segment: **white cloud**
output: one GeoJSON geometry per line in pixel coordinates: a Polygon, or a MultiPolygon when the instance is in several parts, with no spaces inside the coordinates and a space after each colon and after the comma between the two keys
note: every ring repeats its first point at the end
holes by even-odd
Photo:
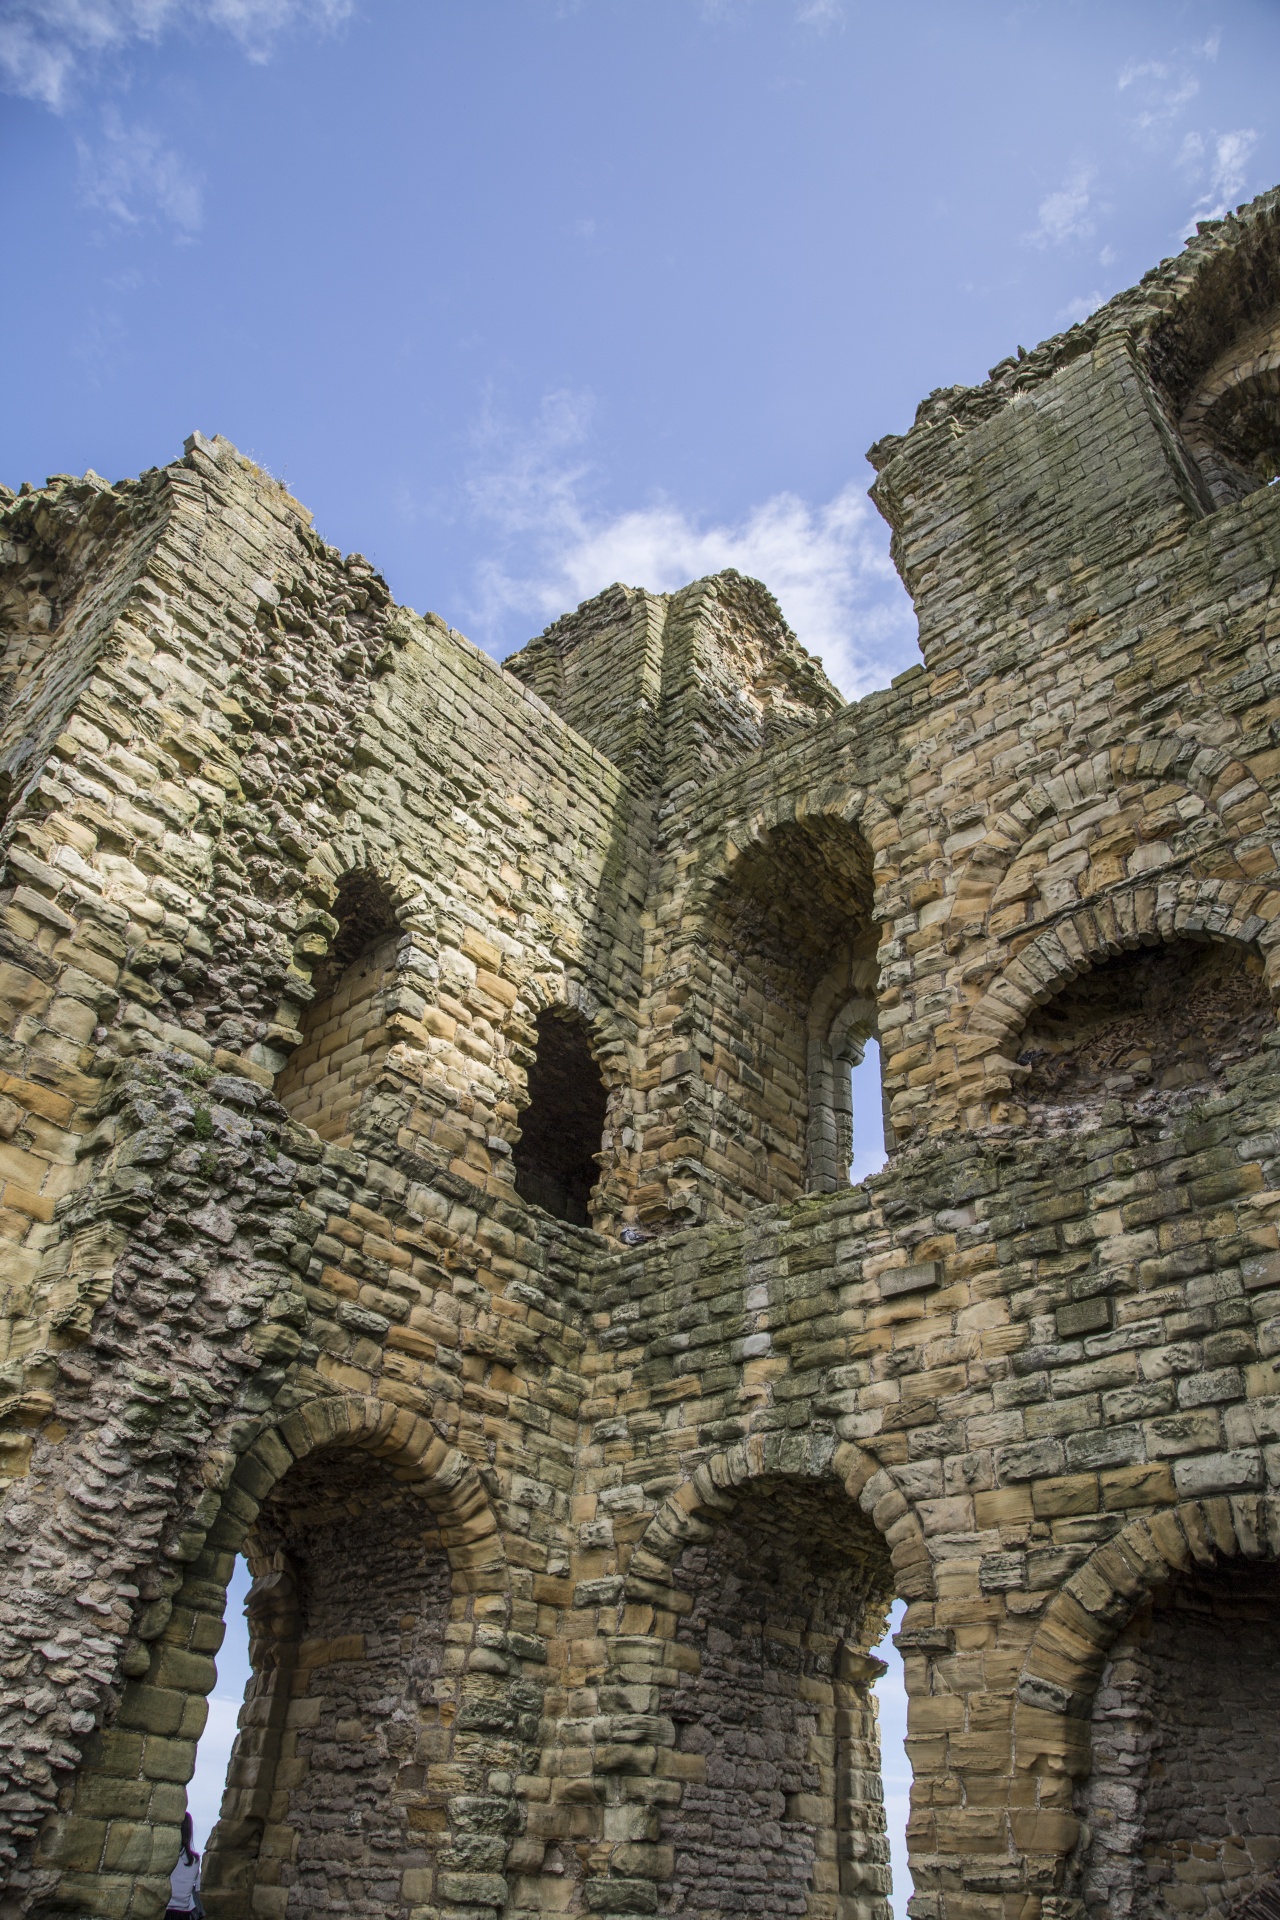
{"type": "Polygon", "coordinates": [[[845,24],[845,10],[842,0],[801,0],[796,9],[796,19],[799,24],[813,28],[820,32],[843,28],[845,24]]]}
{"type": "Polygon", "coordinates": [[[106,215],[118,226],[136,228],[158,217],[171,223],[181,237],[190,238],[200,229],[203,211],[200,180],[188,170],[180,154],[166,145],[154,130],[141,125],[126,125],[112,108],[103,114],[103,139],[95,145],[77,139],[80,193],[83,204],[106,215]]]}
{"type": "Polygon", "coordinates": [[[1024,238],[1030,243],[1041,247],[1090,238],[1094,231],[1094,222],[1091,216],[1091,189],[1095,169],[1085,165],[1076,165],[1068,175],[1062,186],[1042,200],[1038,208],[1038,226],[1024,238]]]}
{"type": "Polygon", "coordinates": [[[1199,92],[1200,81],[1179,56],[1172,56],[1168,59],[1131,64],[1122,71],[1118,79],[1118,91],[1132,91],[1135,105],[1133,127],[1141,135],[1161,134],[1199,92]]]}
{"type": "Polygon", "coordinates": [[[1088,318],[1109,296],[1099,289],[1095,289],[1069,302],[1059,313],[1057,317],[1070,325],[1088,318]]]}
{"type": "Polygon", "coordinates": [[[494,555],[480,568],[472,620],[496,647],[519,620],[520,638],[618,580],[657,591],[672,591],[692,579],[730,567],[766,582],[803,645],[821,655],[828,672],[845,693],[856,698],[917,660],[914,614],[888,557],[888,534],[858,483],[852,481],[817,507],[790,492],[779,492],[731,523],[706,523],[665,497],[613,515],[594,510],[590,502],[591,470],[583,453],[592,411],[589,398],[562,393],[547,397],[533,433],[519,437],[488,420],[470,490],[473,513],[494,535],[494,555]]]}
{"type": "Polygon", "coordinates": [[[1184,230],[1185,235],[1193,231],[1197,221],[1221,218],[1246,196],[1247,163],[1257,142],[1257,133],[1249,127],[1207,137],[1193,130],[1184,139],[1178,158],[1179,164],[1197,184],[1204,183],[1204,189],[1194,203],[1184,230]]]}
{"type": "Polygon", "coordinates": [[[154,42],[170,31],[209,28],[229,33],[252,61],[266,61],[279,34],[296,24],[331,28],[350,15],[355,0],[7,0],[0,24],[0,88],[60,111],[68,105],[78,83],[108,57],[122,54],[139,42],[154,42]]]}

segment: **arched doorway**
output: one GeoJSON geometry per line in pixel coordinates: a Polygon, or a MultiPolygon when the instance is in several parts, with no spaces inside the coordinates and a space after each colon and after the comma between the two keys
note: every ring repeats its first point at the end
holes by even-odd
{"type": "Polygon", "coordinates": [[[1280,1569],[1275,1561],[1233,1561],[1187,1571],[1146,1598],[1112,1646],[1095,1694],[1089,1729],[1091,1769],[1076,1796],[1083,1827],[1078,1883],[1089,1914],[1110,1920],[1186,1920],[1186,1915],[1232,1915],[1261,1891],[1280,1906],[1280,1569]]]}
{"type": "Polygon", "coordinates": [[[865,1920],[889,1920],[890,1881],[874,1685],[885,1666],[869,1650],[881,1638],[894,1586],[886,1544],[838,1483],[775,1475],[750,1482],[734,1495],[731,1507],[679,1556],[673,1570],[676,1589],[684,1598],[675,1637],[677,1678],[661,1689],[660,1709],[674,1723],[675,1775],[684,1782],[679,1802],[661,1813],[661,1837],[672,1863],[659,1895],[660,1911],[689,1920],[736,1920],[740,1914],[865,1916],[865,1920]]]}

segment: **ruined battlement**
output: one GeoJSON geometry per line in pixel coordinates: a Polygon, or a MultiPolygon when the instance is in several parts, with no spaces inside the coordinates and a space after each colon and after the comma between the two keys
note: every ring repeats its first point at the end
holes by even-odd
{"type": "Polygon", "coordinates": [[[667,595],[614,585],[498,666],[436,615],[401,607],[370,563],[329,547],[288,492],[217,438],[130,482],[61,476],[0,501],[0,1287],[0,1819],[1,1915],[152,1920],[162,1912],[236,1554],[249,1559],[253,1675],[204,1882],[214,1920],[500,1920],[583,1914],[886,1920],[888,1881],[871,1652],[898,1597],[911,1712],[913,1920],[1175,1920],[1275,1897],[1280,1521],[1280,486],[1280,200],[1274,193],[1211,228],[1079,328],[923,405],[911,431],[878,444],[876,495],[919,616],[923,665],[845,705],[761,585],[729,571],[667,595]],[[889,1163],[851,1186],[851,1063],[877,1042],[889,1163]]]}

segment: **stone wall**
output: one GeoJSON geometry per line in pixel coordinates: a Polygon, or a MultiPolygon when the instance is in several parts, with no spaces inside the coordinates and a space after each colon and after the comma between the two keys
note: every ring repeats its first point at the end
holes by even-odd
{"type": "MultiPolygon", "coordinates": [[[[1226,1791],[1215,1692],[1176,1596],[1235,1591],[1223,1658],[1274,1664],[1260,1574],[1280,1558],[1280,811],[1280,510],[1250,393],[1280,278],[1280,197],[1218,223],[1071,333],[925,402],[911,431],[872,450],[899,563],[918,604],[925,665],[846,708],[759,587],[730,573],[666,597],[614,587],[499,669],[435,616],[398,607],[369,563],[325,546],[300,506],[223,442],[193,437],[181,461],[119,486],[63,477],[3,504],[5,877],[0,897],[0,1233],[4,1236],[0,1521],[0,1914],[151,1920],[162,1910],[236,1553],[249,1555],[255,1671],[208,1881],[222,1920],[379,1905],[412,1920],[795,1910],[819,1920],[880,1920],[886,1890],[869,1648],[889,1597],[905,1599],[914,1920],[1078,1920],[1089,1903],[1215,1907],[1271,1870],[1259,1809],[1226,1791]],[[548,1036],[576,1032],[597,1074],[598,1151],[533,1205],[517,1174],[547,1110],[583,1116],[548,1036]],[[1140,1788],[1151,1881],[1107,1880],[1104,1825],[1137,1697],[1181,1771],[1140,1788]],[[880,1039],[893,1154],[881,1175],[848,1187],[836,1090],[850,1047],[880,1039]]],[[[1254,1715],[1249,1764],[1271,1765],[1254,1715]]]]}
{"type": "Polygon", "coordinates": [[[1280,1861],[1280,1717],[1280,1621],[1276,1569],[1271,1566],[1183,1579],[1140,1614],[1115,1644],[1095,1697],[1091,1733],[1093,1771],[1080,1797],[1086,1842],[1081,1864],[1084,1897],[1090,1912],[1161,1917],[1228,1912],[1270,1881],[1280,1861]]]}

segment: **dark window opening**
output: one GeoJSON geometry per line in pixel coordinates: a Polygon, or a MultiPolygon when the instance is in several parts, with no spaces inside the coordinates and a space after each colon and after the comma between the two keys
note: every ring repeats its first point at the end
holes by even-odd
{"type": "Polygon", "coordinates": [[[1239,945],[1183,940],[1137,950],[1102,963],[1076,979],[1030,1017],[1022,1037],[1019,1063],[1026,1071],[1021,1097],[1032,1112],[1056,1108],[1073,1113],[1115,1100],[1166,1109],[1226,1089],[1226,1069],[1249,1058],[1276,1021],[1258,957],[1239,945]]]}
{"type": "Polygon", "coordinates": [[[517,1191],[523,1199],[572,1224],[590,1226],[590,1195],[599,1175],[595,1156],[601,1151],[608,1097],[581,1021],[549,1010],[537,1019],[537,1052],[528,1074],[529,1103],[522,1117],[522,1132],[513,1154],[517,1191]]]}
{"type": "Polygon", "coordinates": [[[318,1001],[328,995],[347,968],[399,928],[393,900],[384,883],[367,869],[348,874],[341,882],[330,912],[338,925],[327,954],[314,970],[312,980],[318,1001]]]}

